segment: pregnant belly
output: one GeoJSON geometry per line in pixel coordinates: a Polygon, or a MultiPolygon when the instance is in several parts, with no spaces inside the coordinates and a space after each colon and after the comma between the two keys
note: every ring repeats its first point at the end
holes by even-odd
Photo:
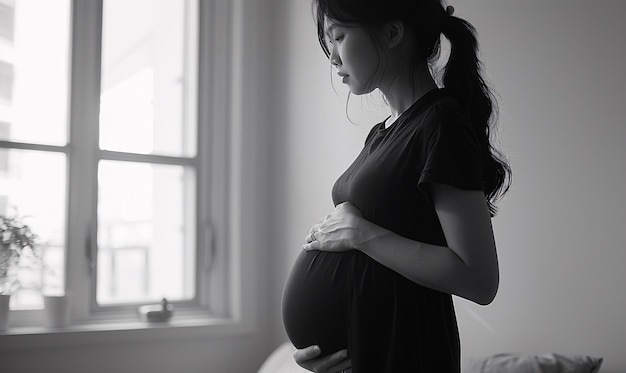
{"type": "Polygon", "coordinates": [[[282,308],[285,330],[292,343],[299,349],[318,344],[324,356],[347,347],[355,372],[458,372],[459,340],[451,296],[416,284],[370,258],[361,252],[353,250],[340,253],[313,251],[300,253],[291,271],[284,290],[282,308]]]}
{"type": "Polygon", "coordinates": [[[285,329],[292,343],[298,348],[302,348],[312,345],[319,345],[322,350],[322,354],[328,354],[347,347],[347,339],[346,318],[349,311],[352,290],[351,279],[355,256],[360,254],[355,251],[336,253],[313,251],[307,252],[303,251],[296,260],[286,284],[283,296],[282,312],[285,329]]]}

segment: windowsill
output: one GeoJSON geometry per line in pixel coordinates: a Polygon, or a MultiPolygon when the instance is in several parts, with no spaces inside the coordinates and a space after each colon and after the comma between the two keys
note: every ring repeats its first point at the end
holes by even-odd
{"type": "Polygon", "coordinates": [[[0,332],[0,350],[55,347],[95,345],[113,343],[127,343],[152,341],[156,340],[198,338],[241,334],[250,329],[240,321],[231,319],[201,318],[186,318],[181,319],[175,319],[165,322],[147,322],[141,321],[89,324],[90,325],[74,325],[63,328],[50,328],[42,326],[22,327],[13,327],[4,332],[0,332]]]}

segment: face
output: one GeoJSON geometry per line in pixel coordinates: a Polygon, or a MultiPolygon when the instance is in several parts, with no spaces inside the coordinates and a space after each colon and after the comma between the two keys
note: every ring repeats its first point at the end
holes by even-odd
{"type": "Polygon", "coordinates": [[[361,27],[342,25],[328,22],[326,33],[330,52],[330,62],[335,68],[343,83],[347,85],[353,94],[358,95],[369,93],[378,87],[382,69],[381,65],[383,58],[370,32],[366,29],[361,27]]]}

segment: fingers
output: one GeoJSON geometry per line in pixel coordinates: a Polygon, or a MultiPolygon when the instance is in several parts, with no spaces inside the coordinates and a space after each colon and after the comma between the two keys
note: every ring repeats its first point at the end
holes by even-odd
{"type": "Polygon", "coordinates": [[[294,352],[294,358],[298,364],[306,362],[315,358],[321,354],[321,349],[317,346],[313,345],[315,346],[310,346],[303,349],[299,349],[294,352]]]}
{"type": "Polygon", "coordinates": [[[335,373],[339,373],[343,371],[351,368],[351,361],[348,357],[347,350],[344,349],[330,355],[327,360],[324,361],[321,367],[324,370],[320,370],[320,372],[335,373]]]}
{"type": "Polygon", "coordinates": [[[322,247],[320,242],[316,240],[303,245],[302,250],[305,251],[320,250],[322,247]]]}
{"type": "Polygon", "coordinates": [[[321,221],[313,225],[310,230],[310,233],[315,231],[319,230],[319,229],[322,224],[324,219],[321,220],[321,221]]]}
{"type": "Polygon", "coordinates": [[[311,228],[308,235],[305,237],[305,241],[308,243],[312,242],[316,240],[316,235],[320,228],[321,224],[322,223],[316,223],[318,224],[314,224],[311,228]]]}
{"type": "Polygon", "coordinates": [[[321,373],[337,373],[351,368],[351,361],[348,357],[347,350],[341,350],[327,356],[319,358],[321,351],[318,346],[311,346],[304,349],[298,350],[294,353],[294,358],[297,364],[310,371],[321,373]]]}
{"type": "Polygon", "coordinates": [[[320,241],[323,234],[322,232],[318,231],[313,231],[307,235],[305,239],[306,243],[309,244],[320,241]]]}
{"type": "Polygon", "coordinates": [[[351,369],[352,365],[351,364],[351,359],[345,359],[340,362],[340,363],[335,365],[331,367],[326,371],[329,373],[344,373],[342,372],[348,373],[352,372],[351,369]]]}

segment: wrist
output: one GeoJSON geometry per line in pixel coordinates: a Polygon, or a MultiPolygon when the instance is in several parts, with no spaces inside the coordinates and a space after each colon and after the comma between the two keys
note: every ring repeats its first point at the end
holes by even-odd
{"type": "Polygon", "coordinates": [[[367,254],[367,252],[373,241],[378,237],[385,234],[386,230],[374,224],[360,216],[355,216],[354,218],[353,225],[355,234],[354,235],[352,245],[353,248],[367,254]]]}

